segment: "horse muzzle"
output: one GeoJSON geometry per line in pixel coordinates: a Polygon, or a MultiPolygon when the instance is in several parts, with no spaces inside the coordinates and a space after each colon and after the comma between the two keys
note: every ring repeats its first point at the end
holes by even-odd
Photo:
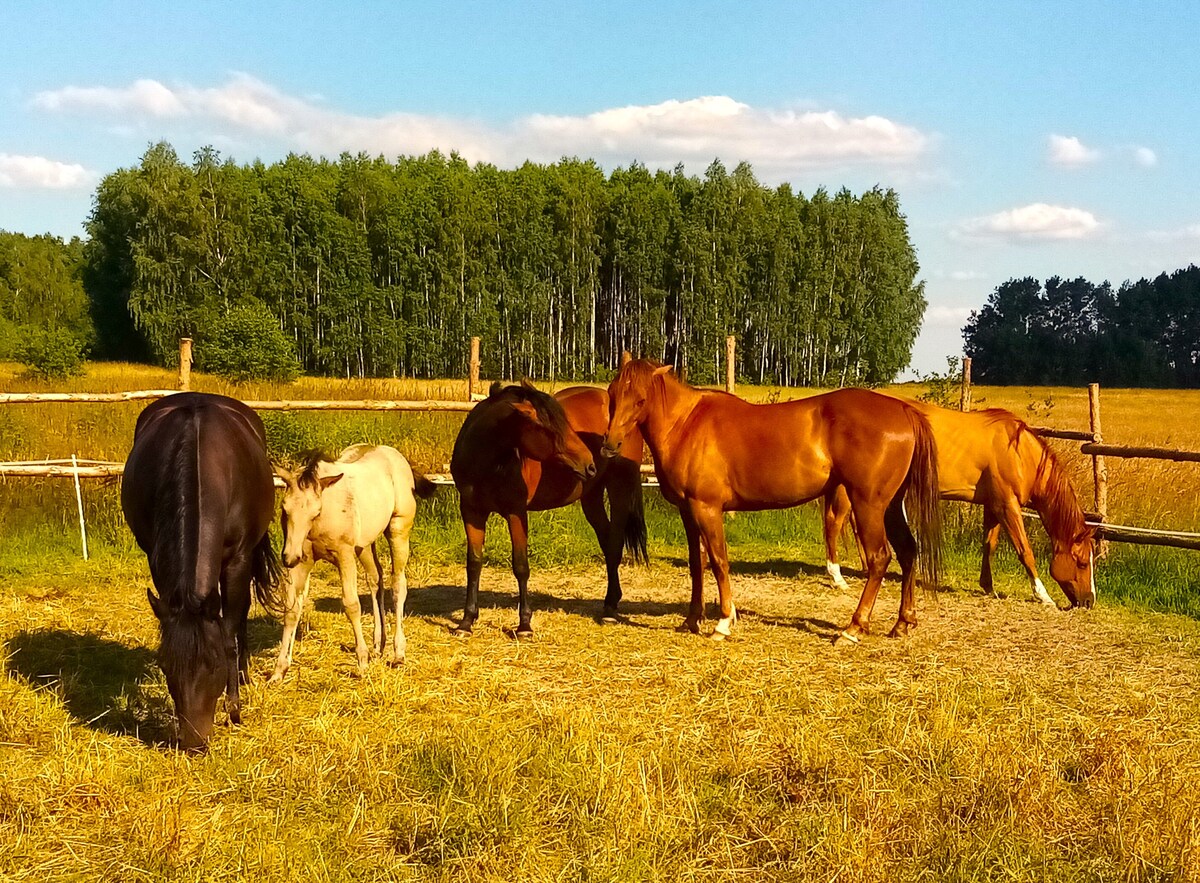
{"type": "Polygon", "coordinates": [[[622,445],[622,441],[612,442],[606,435],[603,440],[600,450],[601,457],[608,459],[612,459],[618,455],[622,445]]]}

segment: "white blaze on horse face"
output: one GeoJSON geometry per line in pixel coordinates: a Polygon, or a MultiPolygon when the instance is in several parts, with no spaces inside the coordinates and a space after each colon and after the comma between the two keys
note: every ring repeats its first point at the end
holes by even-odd
{"type": "Polygon", "coordinates": [[[849,589],[849,585],[843,576],[839,564],[827,560],[826,565],[827,574],[836,588],[843,589],[849,589]]]}
{"type": "Polygon", "coordinates": [[[1048,593],[1044,585],[1039,578],[1034,578],[1032,586],[1033,595],[1035,599],[1045,604],[1053,606],[1057,606],[1048,593]]]}

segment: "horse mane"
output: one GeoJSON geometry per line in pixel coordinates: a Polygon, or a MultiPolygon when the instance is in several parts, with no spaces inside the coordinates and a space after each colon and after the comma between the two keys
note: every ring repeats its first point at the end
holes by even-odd
{"type": "Polygon", "coordinates": [[[1045,441],[1039,436],[1022,420],[1016,418],[1018,425],[1017,434],[1028,434],[1036,443],[1041,452],[1036,470],[1030,501],[1038,511],[1051,538],[1072,542],[1087,531],[1085,517],[1074,489],[1056,454],[1045,441]]]}
{"type": "Polygon", "coordinates": [[[155,460],[160,473],[156,486],[160,489],[155,499],[155,518],[158,530],[150,557],[151,568],[166,614],[159,620],[160,642],[158,657],[160,666],[169,679],[175,679],[194,669],[202,662],[216,668],[221,652],[220,643],[206,640],[203,633],[205,617],[189,603],[188,587],[195,574],[188,571],[185,564],[195,560],[199,541],[199,429],[197,415],[193,412],[184,423],[184,431],[173,435],[164,456],[155,460]]]}
{"type": "Polygon", "coordinates": [[[335,462],[325,453],[318,449],[313,449],[304,452],[299,456],[303,465],[297,475],[296,482],[298,487],[304,489],[317,487],[319,482],[319,471],[321,463],[331,463],[335,462]]]}
{"type": "Polygon", "coordinates": [[[154,547],[150,555],[151,572],[158,576],[155,583],[168,609],[179,610],[186,606],[188,578],[195,575],[187,572],[186,562],[194,561],[199,540],[199,471],[198,467],[199,429],[196,417],[193,413],[184,423],[184,431],[172,435],[164,455],[153,460],[159,472],[154,484],[158,489],[154,499],[156,531],[154,547]]]}
{"type": "Polygon", "coordinates": [[[560,403],[551,395],[524,383],[504,386],[494,382],[489,393],[489,400],[514,402],[521,401],[528,403],[536,410],[540,421],[560,437],[568,432],[570,428],[564,411],[560,403]]]}

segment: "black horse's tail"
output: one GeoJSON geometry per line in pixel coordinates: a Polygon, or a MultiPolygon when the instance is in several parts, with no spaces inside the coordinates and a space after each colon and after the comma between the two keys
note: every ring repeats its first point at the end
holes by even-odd
{"type": "Polygon", "coordinates": [[[624,538],[625,548],[636,562],[648,564],[647,529],[644,509],[643,488],[640,476],[636,474],[630,503],[628,516],[625,523],[624,538]]]}
{"type": "Polygon", "coordinates": [[[253,589],[258,602],[271,613],[280,614],[283,607],[279,592],[279,586],[282,579],[284,570],[273,545],[270,531],[267,531],[252,552],[252,565],[251,569],[253,589]]]}
{"type": "Polygon", "coordinates": [[[438,487],[434,482],[428,479],[425,475],[414,470],[413,475],[413,493],[418,497],[424,499],[431,497],[438,487]]]}

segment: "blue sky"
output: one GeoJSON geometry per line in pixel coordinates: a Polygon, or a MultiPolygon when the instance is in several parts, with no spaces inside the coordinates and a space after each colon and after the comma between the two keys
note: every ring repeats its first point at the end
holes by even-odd
{"type": "Polygon", "coordinates": [[[974,2],[400,3],[37,3],[9,0],[0,6],[0,229],[80,235],[98,179],[116,168],[135,165],[148,143],[165,138],[185,157],[208,143],[239,161],[272,161],[292,151],[331,155],[360,150],[392,156],[438,148],[504,166],[568,155],[593,156],[607,168],[639,160],[652,167],[682,161],[698,175],[712,158],[750,162],[764,183],[790,182],[800,190],[893,186],[900,194],[931,306],[913,357],[917,370],[944,369],[946,356],[961,352],[961,325],[997,285],[1014,276],[1079,276],[1118,283],[1200,262],[1200,3],[974,2]]]}

